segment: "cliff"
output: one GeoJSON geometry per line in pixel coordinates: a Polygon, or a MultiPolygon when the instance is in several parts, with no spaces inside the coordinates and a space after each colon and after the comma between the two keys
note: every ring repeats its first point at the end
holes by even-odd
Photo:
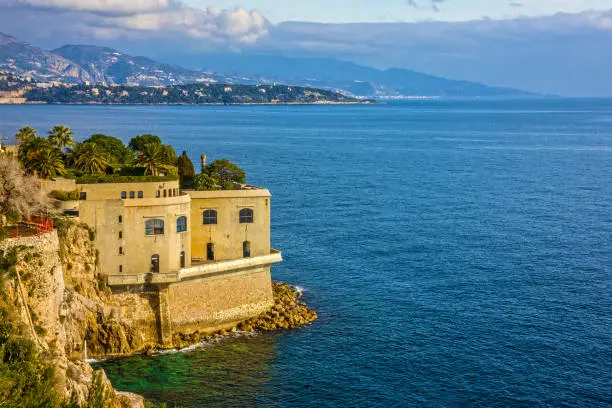
{"type": "MultiPolygon", "coordinates": [[[[33,344],[32,358],[44,373],[51,367],[53,371],[51,383],[53,390],[59,401],[70,401],[77,406],[90,406],[95,403],[111,407],[144,407],[144,401],[140,398],[115,392],[103,371],[97,372],[83,359],[85,350],[85,339],[89,339],[94,347],[124,349],[132,344],[127,334],[131,330],[113,319],[113,310],[106,305],[108,294],[96,276],[96,252],[87,230],[76,226],[67,225],[60,229],[61,240],[56,231],[39,236],[0,241],[3,303],[12,330],[4,347],[5,363],[7,352],[15,344],[33,344]]],[[[19,385],[8,376],[5,384],[9,391],[5,397],[23,399],[15,395],[14,389],[19,385]]],[[[50,390],[44,395],[52,395],[50,390]]],[[[47,406],[56,406],[48,402],[47,406]]],[[[0,401],[3,396],[0,390],[0,401]]]]}

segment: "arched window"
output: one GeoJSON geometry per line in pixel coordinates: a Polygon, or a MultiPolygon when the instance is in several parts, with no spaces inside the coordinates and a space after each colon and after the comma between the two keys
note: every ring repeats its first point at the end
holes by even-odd
{"type": "Polygon", "coordinates": [[[130,191],[129,195],[130,199],[134,199],[135,197],[135,193],[134,191],[130,191]]]}
{"type": "Polygon", "coordinates": [[[244,241],[243,244],[243,258],[249,258],[251,255],[250,242],[248,241],[244,241]]]}
{"type": "Polygon", "coordinates": [[[160,190],[157,190],[156,193],[156,198],[160,198],[161,197],[161,193],[160,190]]]}
{"type": "Polygon", "coordinates": [[[180,266],[181,268],[185,268],[186,260],[186,256],[185,251],[181,251],[180,256],[180,266]]]}
{"type": "Polygon", "coordinates": [[[216,225],[217,223],[217,211],[215,210],[207,210],[203,212],[203,224],[206,225],[216,225]]]}
{"type": "Polygon", "coordinates": [[[127,193],[126,191],[122,191],[121,194],[121,199],[126,199],[127,197],[127,193]]]}
{"type": "Polygon", "coordinates": [[[143,191],[138,191],[138,198],[141,199],[143,198],[143,191]]]}
{"type": "Polygon", "coordinates": [[[215,260],[214,249],[214,244],[212,243],[208,243],[207,246],[207,258],[205,258],[209,261],[213,261],[215,260]]]}
{"type": "Polygon", "coordinates": [[[254,212],[252,209],[244,208],[246,209],[241,209],[239,215],[239,219],[241,224],[246,223],[253,223],[254,216],[254,212]]]}
{"type": "Polygon", "coordinates": [[[187,217],[183,216],[177,218],[177,232],[179,233],[187,231],[187,217]]]}
{"type": "Polygon", "coordinates": [[[163,197],[166,198],[167,196],[167,191],[165,188],[163,191],[163,197]]]}
{"type": "Polygon", "coordinates": [[[151,256],[151,272],[154,273],[159,273],[160,269],[159,265],[160,263],[160,259],[159,255],[156,254],[151,256]]]}
{"type": "Polygon", "coordinates": [[[152,219],[145,222],[145,231],[146,235],[163,235],[164,233],[164,221],[160,219],[152,219]]]}

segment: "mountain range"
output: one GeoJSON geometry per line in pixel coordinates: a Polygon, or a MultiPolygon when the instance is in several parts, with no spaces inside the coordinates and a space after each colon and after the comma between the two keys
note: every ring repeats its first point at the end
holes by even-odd
{"type": "Polygon", "coordinates": [[[194,83],[261,84],[273,84],[278,83],[298,86],[322,88],[362,97],[517,97],[534,95],[517,89],[491,87],[475,82],[451,80],[404,69],[380,70],[334,59],[294,58],[260,55],[219,54],[207,55],[194,61],[189,61],[189,65],[202,68],[189,69],[176,65],[161,63],[146,57],[131,56],[111,48],[89,45],[68,45],[49,51],[44,50],[0,32],[0,69],[39,81],[58,81],[68,83],[153,86],[180,85],[194,83]]]}

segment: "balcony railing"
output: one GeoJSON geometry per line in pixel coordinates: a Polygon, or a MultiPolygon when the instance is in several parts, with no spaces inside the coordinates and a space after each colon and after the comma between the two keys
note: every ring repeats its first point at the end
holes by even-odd
{"type": "Polygon", "coordinates": [[[109,286],[143,285],[141,284],[165,284],[176,283],[184,280],[209,277],[232,273],[237,273],[245,270],[272,265],[283,261],[281,252],[272,248],[270,254],[262,256],[210,263],[205,264],[182,269],[178,272],[164,273],[149,273],[134,275],[110,275],[107,277],[109,286]]]}

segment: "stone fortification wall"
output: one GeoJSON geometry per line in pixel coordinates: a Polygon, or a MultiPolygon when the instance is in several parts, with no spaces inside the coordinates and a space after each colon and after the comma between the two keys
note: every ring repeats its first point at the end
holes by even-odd
{"type": "Polygon", "coordinates": [[[240,321],[256,316],[270,308],[273,304],[272,284],[269,266],[248,271],[214,277],[187,281],[171,285],[168,289],[168,308],[170,319],[170,325],[173,332],[187,332],[197,330],[201,332],[213,331],[223,327],[232,325],[240,321]]]}
{"type": "Polygon", "coordinates": [[[121,308],[121,314],[131,327],[136,327],[143,344],[168,346],[173,346],[172,340],[174,335],[181,333],[189,333],[197,331],[201,333],[211,333],[219,329],[233,326],[239,322],[257,316],[270,308],[273,304],[272,284],[269,267],[259,268],[211,277],[203,277],[159,287],[143,285],[137,287],[113,289],[112,302],[121,308]]]}

